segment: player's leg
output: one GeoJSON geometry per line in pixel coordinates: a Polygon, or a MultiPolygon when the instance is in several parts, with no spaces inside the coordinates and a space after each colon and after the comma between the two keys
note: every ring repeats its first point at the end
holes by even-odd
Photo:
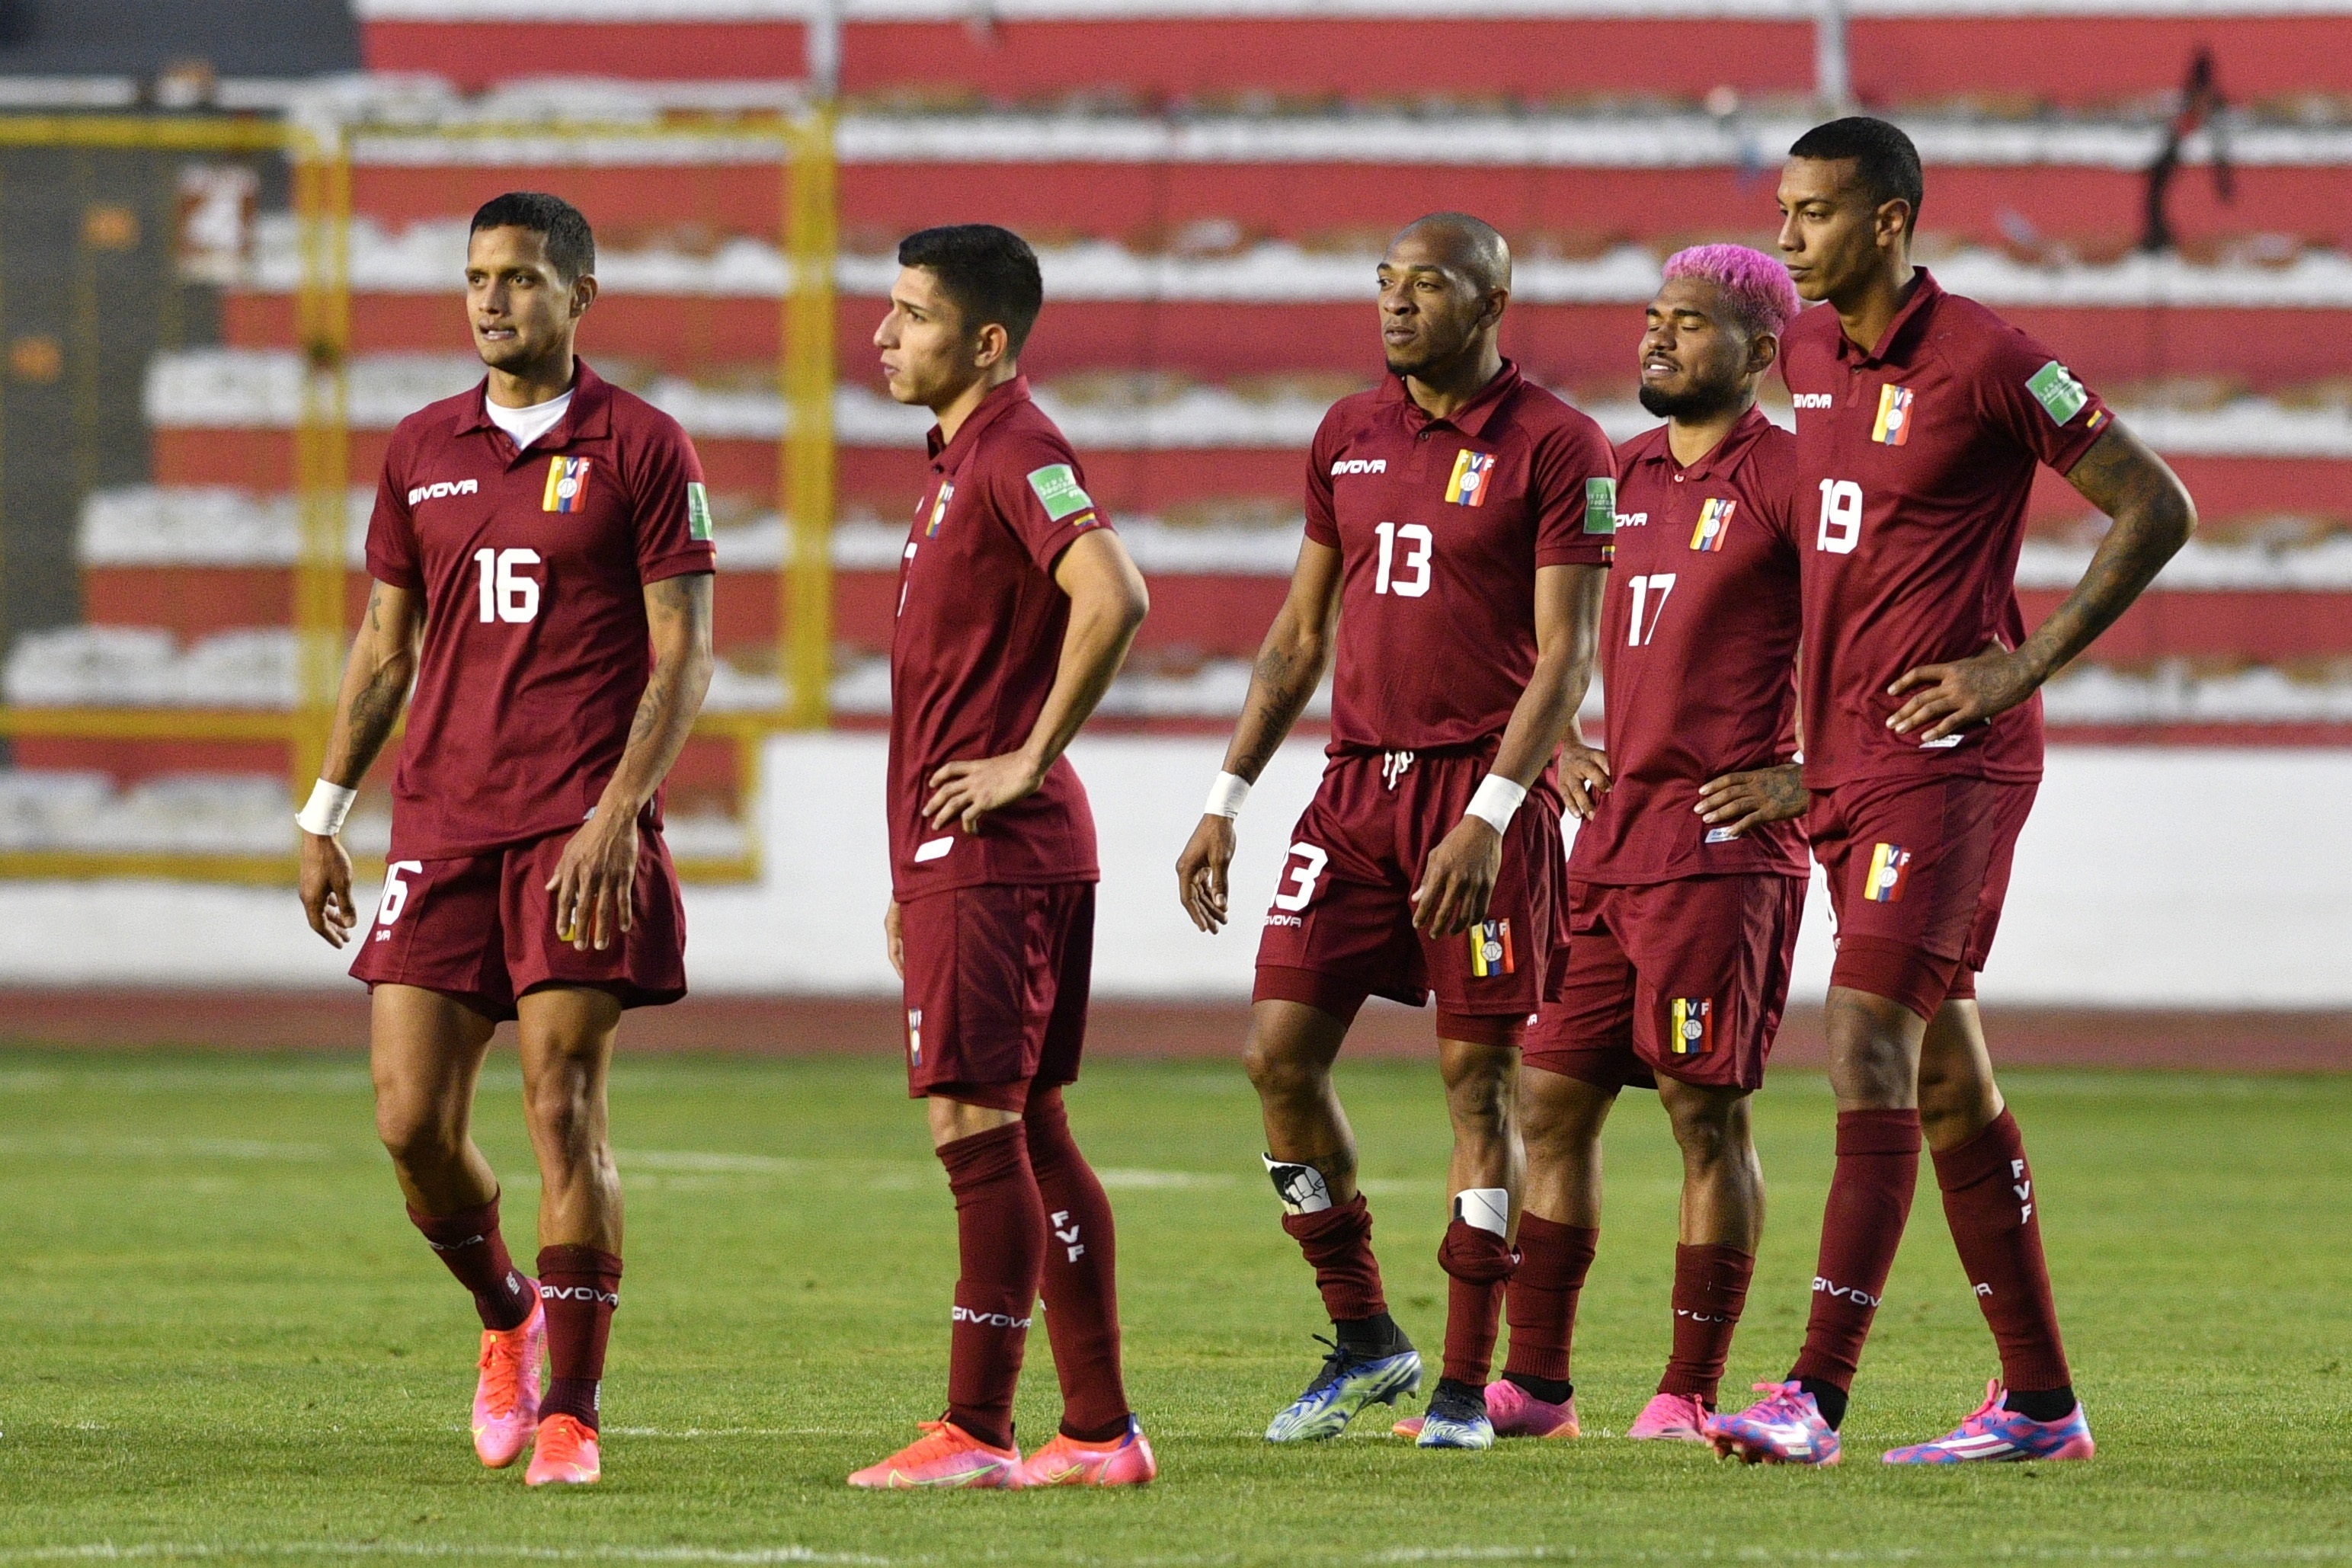
{"type": "Polygon", "coordinates": [[[1685,1164],[1672,1300],[1674,1324],[1671,1355],[1655,1396],[1627,1433],[1630,1437],[1706,1441],[1700,1424],[1715,1410],[1719,1384],[1753,1271],[1765,1206],[1762,1171],[1752,1140],[1749,1089],[1738,1084],[1701,1086],[1661,1075],[1657,1087],[1685,1164]]]}
{"type": "Polygon", "coordinates": [[[1450,1217],[1438,1258],[1449,1282],[1444,1369],[1416,1438],[1423,1447],[1488,1447],[1496,1436],[1484,1398],[1507,1283],[1517,1259],[1511,1245],[1526,1169],[1517,1105],[1522,1019],[1449,1018],[1441,1013],[1439,1058],[1454,1143],[1449,1171],[1450,1217]],[[1475,1030],[1482,1038],[1459,1037],[1475,1030]]]}
{"type": "Polygon", "coordinates": [[[2065,1359],[2041,1235],[2041,1202],[2020,1131],[1997,1088],[1973,991],[1973,973],[1966,973],[1926,1031],[1920,1068],[1920,1111],[1950,1232],[2000,1353],[2001,1376],[1980,1407],[1951,1433],[1934,1442],[1893,1449],[1884,1457],[1889,1463],[1949,1463],[1990,1459],[2090,1458],[2095,1447],[2065,1359]]]}
{"type": "Polygon", "coordinates": [[[1368,1204],[1356,1184],[1355,1139],[1331,1079],[1331,1069],[1362,992],[1349,999],[1324,998],[1339,1014],[1304,1002],[1263,997],[1254,1005],[1244,1063],[1260,1099],[1266,1146],[1265,1166],[1285,1208],[1282,1223],[1312,1268],[1333,1331],[1332,1352],[1306,1390],[1269,1423],[1268,1441],[1312,1440],[1335,1436],[1369,1403],[1388,1403],[1419,1388],[1420,1355],[1389,1313],[1370,1239],[1372,1224],[1368,1204]]]}
{"type": "MultiPolygon", "coordinates": [[[[1620,1089],[1612,1075],[1578,1063],[1574,1071],[1555,1070],[1535,1064],[1554,1058],[1533,1037],[1520,1076],[1520,1110],[1527,1163],[1523,1208],[1517,1237],[1519,1261],[1507,1284],[1508,1354],[1500,1378],[1486,1389],[1489,1414],[1497,1435],[1570,1437],[1579,1436],[1572,1377],[1572,1342],[1579,1300],[1595,1254],[1602,1202],[1601,1132],[1620,1089]]],[[[1552,1027],[1549,1011],[1538,1031],[1552,1027]]]]}
{"type": "Polygon", "coordinates": [[[550,1382],[541,1406],[529,1483],[592,1483],[601,1477],[599,1389],[623,1269],[623,1215],[620,1183],[609,1140],[607,1094],[610,1058],[623,1009],[619,996],[591,986],[547,984],[527,992],[517,1002],[526,1121],[541,1173],[539,1279],[547,1321],[550,1382]]]}

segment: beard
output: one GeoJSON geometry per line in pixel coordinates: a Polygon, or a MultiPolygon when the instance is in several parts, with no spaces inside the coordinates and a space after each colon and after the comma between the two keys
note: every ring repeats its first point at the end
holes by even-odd
{"type": "Polygon", "coordinates": [[[1723,414],[1738,405],[1740,389],[1736,384],[1724,386],[1695,387],[1677,393],[1669,393],[1644,384],[1638,388],[1637,399],[1643,408],[1653,416],[1683,422],[1696,422],[1723,414]]]}

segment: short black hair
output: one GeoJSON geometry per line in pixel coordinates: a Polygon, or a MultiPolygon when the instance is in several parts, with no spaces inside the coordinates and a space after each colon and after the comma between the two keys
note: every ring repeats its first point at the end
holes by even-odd
{"type": "Polygon", "coordinates": [[[929,227],[906,237],[898,248],[897,258],[901,267],[919,267],[933,273],[961,315],[967,331],[973,334],[991,322],[1002,325],[1008,338],[1008,356],[1017,358],[1043,307],[1042,276],[1036,255],[1028,243],[1008,229],[986,223],[929,227]]]}
{"type": "Polygon", "coordinates": [[[595,268],[595,245],[589,223],[578,209],[559,196],[539,192],[520,191],[502,194],[478,207],[472,219],[469,233],[501,227],[517,227],[541,235],[548,261],[567,286],[595,268]]]}
{"type": "Polygon", "coordinates": [[[1866,116],[1852,116],[1820,124],[1806,132],[1790,148],[1790,157],[1828,162],[1851,160],[1856,163],[1858,178],[1874,205],[1900,198],[1910,205],[1912,215],[1910,229],[1915,235],[1924,195],[1924,173],[1916,145],[1904,131],[1886,121],[1866,116]]]}

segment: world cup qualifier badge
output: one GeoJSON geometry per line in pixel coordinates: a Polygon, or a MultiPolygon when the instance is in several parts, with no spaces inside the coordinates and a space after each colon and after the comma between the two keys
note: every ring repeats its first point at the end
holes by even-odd
{"type": "Polygon", "coordinates": [[[1476,979],[1508,975],[1516,972],[1509,920],[1486,921],[1472,928],[1469,936],[1472,973],[1476,979]]]}

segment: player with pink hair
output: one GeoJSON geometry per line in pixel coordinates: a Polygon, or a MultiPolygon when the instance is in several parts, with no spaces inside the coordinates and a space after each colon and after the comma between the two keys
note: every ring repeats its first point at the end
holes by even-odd
{"type": "Polygon", "coordinates": [[[1748,1286],[1763,1215],[1762,1176],[1750,1137],[1749,1107],[1781,1016],[1810,865],[1795,821],[1808,801],[1796,767],[1794,672],[1800,626],[1795,439],[1755,408],[1756,391],[1801,303],[1782,266],[1753,249],[1714,244],[1674,255],[1648,311],[1640,350],[1640,402],[1667,423],[1618,446],[1614,557],[1602,605],[1600,655],[1606,710],[1606,757],[1570,742],[1567,763],[1610,780],[1570,854],[1566,977],[1525,1038],[1519,1097],[1528,1162],[1517,1267],[1508,1283],[1509,1359],[1486,1399],[1496,1436],[1576,1436],[1570,1352],[1577,1300],[1594,1254],[1601,1210],[1601,1131],[1622,1088],[1655,1089],[1683,1153],[1685,1172],[1673,1296],[1673,1351],[1656,1395],[1628,1427],[1628,1436],[1701,1441],[1748,1286]]]}

